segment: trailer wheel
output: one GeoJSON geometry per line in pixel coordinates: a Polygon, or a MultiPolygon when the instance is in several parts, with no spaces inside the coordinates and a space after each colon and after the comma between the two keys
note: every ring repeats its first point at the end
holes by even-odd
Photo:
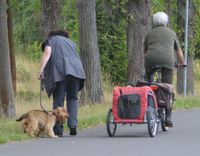
{"type": "Polygon", "coordinates": [[[109,109],[108,113],[107,114],[107,119],[106,124],[107,132],[110,137],[114,137],[116,132],[117,125],[114,121],[114,118],[112,113],[112,109],[109,109]]]}

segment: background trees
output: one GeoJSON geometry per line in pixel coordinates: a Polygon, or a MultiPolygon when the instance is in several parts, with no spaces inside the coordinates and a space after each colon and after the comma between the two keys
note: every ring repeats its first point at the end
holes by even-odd
{"type": "MultiPolygon", "coordinates": [[[[128,60],[128,49],[126,41],[128,39],[128,35],[126,38],[128,28],[130,25],[130,17],[127,12],[127,6],[128,0],[96,0],[96,7],[97,35],[100,56],[101,66],[102,71],[104,75],[110,75],[107,77],[110,77],[112,82],[119,84],[126,83],[128,79],[128,60]]],[[[25,53],[33,58],[38,58],[40,55],[40,49],[39,47],[42,40],[40,33],[40,22],[42,15],[41,10],[42,6],[39,0],[32,1],[22,0],[23,1],[12,0],[11,5],[12,9],[14,13],[14,36],[15,46],[17,50],[22,53],[25,53]]],[[[75,0],[70,0],[66,1],[64,0],[60,0],[60,12],[58,24],[60,29],[65,29],[69,30],[70,34],[70,38],[76,42],[79,46],[78,39],[78,15],[75,0]]],[[[166,0],[157,0],[151,1],[149,0],[145,2],[151,3],[150,9],[151,15],[157,11],[166,10],[170,17],[170,24],[176,33],[182,32],[183,28],[178,27],[177,21],[177,17],[180,11],[176,1],[166,0]]],[[[195,51],[194,55],[195,59],[199,57],[200,38],[198,34],[200,30],[198,25],[200,22],[199,15],[200,9],[200,5],[198,0],[191,0],[194,4],[195,8],[196,8],[194,13],[195,15],[194,29],[195,33],[194,51],[195,51]]],[[[138,1],[138,3],[142,3],[144,1],[138,1]]]]}
{"type": "Polygon", "coordinates": [[[11,71],[12,81],[14,92],[15,95],[16,93],[16,65],[14,51],[14,47],[13,32],[13,20],[11,10],[10,1],[8,0],[6,0],[7,4],[7,19],[8,35],[9,45],[10,59],[11,71]]]}
{"type": "MultiPolygon", "coordinates": [[[[189,20],[188,25],[189,23],[188,36],[188,48],[187,67],[187,91],[186,89],[187,94],[193,94],[194,92],[194,77],[193,66],[193,62],[195,47],[194,49],[195,43],[194,45],[195,40],[193,40],[194,36],[194,30],[195,16],[194,11],[195,13],[194,2],[192,1],[190,1],[189,6],[189,11],[190,9],[188,20],[189,20]]],[[[182,44],[182,48],[184,51],[184,47],[183,45],[184,41],[185,23],[185,9],[186,5],[185,1],[181,0],[180,0],[178,1],[177,2],[178,9],[179,11],[177,17],[177,21],[180,32],[179,30],[178,34],[179,38],[182,44]]],[[[177,92],[181,94],[183,94],[183,70],[179,69],[177,73],[177,92]]]]}
{"type": "Polygon", "coordinates": [[[127,5],[128,9],[128,17],[127,34],[127,38],[128,58],[128,81],[134,84],[136,80],[141,79],[143,78],[141,77],[145,75],[144,67],[144,52],[143,45],[144,39],[147,33],[150,29],[150,1],[148,0],[129,0],[127,5]]]}
{"type": "MultiPolygon", "coordinates": [[[[80,54],[83,61],[87,77],[86,87],[82,95],[82,101],[88,100],[92,103],[103,101],[103,90],[101,76],[108,79],[116,85],[126,85],[128,81],[133,82],[144,74],[143,49],[143,39],[147,32],[151,27],[150,14],[164,10],[169,14],[170,20],[170,27],[174,29],[179,36],[183,46],[184,20],[185,12],[184,8],[185,6],[183,0],[172,1],[172,0],[95,0],[44,0],[20,0],[11,0],[8,11],[4,0],[0,1],[2,6],[0,10],[1,14],[0,21],[1,42],[0,73],[0,83],[3,89],[12,90],[12,84],[15,88],[15,67],[13,51],[17,54],[24,55],[36,60],[40,57],[41,53],[40,45],[50,30],[57,29],[64,29],[69,31],[70,38],[77,43],[80,54]],[[11,80],[10,70],[12,70],[13,82],[11,80]],[[9,9],[13,12],[13,19],[10,13],[9,9]],[[4,15],[6,11],[8,18],[4,15]],[[11,69],[9,68],[11,64],[11,69]]],[[[193,61],[200,58],[200,7],[200,0],[190,0],[189,45],[189,58],[188,83],[188,93],[193,94],[193,85],[195,80],[193,82],[193,61]]],[[[11,109],[14,113],[14,105],[13,94],[11,90],[10,98],[0,95],[0,99],[10,99],[12,102],[11,109]]],[[[182,93],[182,83],[178,83],[178,92],[182,93]]],[[[2,107],[1,112],[7,110],[2,107]]],[[[178,79],[181,80],[182,74],[180,78],[178,74],[178,79]]],[[[200,79],[197,75],[196,79],[200,79]]]]}
{"type": "Polygon", "coordinates": [[[77,0],[78,15],[79,31],[79,43],[81,55],[81,57],[85,71],[86,75],[86,79],[85,86],[82,92],[82,98],[81,96],[82,103],[87,103],[85,102],[92,103],[102,103],[104,99],[103,98],[102,86],[101,75],[101,69],[100,60],[99,49],[97,41],[96,17],[96,15],[95,8],[96,4],[95,0],[86,0],[88,1],[82,0],[77,0]]]}
{"type": "Polygon", "coordinates": [[[127,81],[127,64],[128,66],[127,58],[126,37],[126,31],[125,29],[127,21],[126,16],[127,11],[126,6],[126,1],[97,0],[97,6],[96,10],[97,14],[97,22],[98,42],[100,51],[101,61],[101,68],[103,72],[105,78],[108,74],[113,83],[117,84],[122,83],[126,83],[127,81]]]}
{"type": "Polygon", "coordinates": [[[59,27],[59,20],[60,16],[59,16],[61,8],[60,0],[42,0],[41,3],[41,8],[42,12],[41,17],[41,35],[43,39],[44,40],[47,36],[49,32],[53,30],[57,30],[59,27]]]}

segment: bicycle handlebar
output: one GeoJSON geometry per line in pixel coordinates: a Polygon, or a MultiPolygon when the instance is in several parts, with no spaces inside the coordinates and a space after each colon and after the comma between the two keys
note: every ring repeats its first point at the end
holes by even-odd
{"type": "Polygon", "coordinates": [[[174,66],[177,68],[182,68],[180,69],[185,68],[188,66],[185,64],[178,64],[176,62],[174,66]]]}

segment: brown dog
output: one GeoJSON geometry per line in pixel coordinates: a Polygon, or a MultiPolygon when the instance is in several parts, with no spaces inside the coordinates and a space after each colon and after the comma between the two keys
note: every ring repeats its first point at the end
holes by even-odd
{"type": "Polygon", "coordinates": [[[55,126],[56,122],[63,124],[65,123],[66,119],[69,115],[64,108],[60,107],[59,107],[52,111],[49,111],[48,113],[41,110],[33,110],[23,115],[18,119],[15,121],[22,121],[22,126],[24,130],[24,132],[33,137],[38,136],[43,133],[48,135],[49,137],[54,138],[59,137],[55,135],[53,131],[53,127],[55,126]]]}

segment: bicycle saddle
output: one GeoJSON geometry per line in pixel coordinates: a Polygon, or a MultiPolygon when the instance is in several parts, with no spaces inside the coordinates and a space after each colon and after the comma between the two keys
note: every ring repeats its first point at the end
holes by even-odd
{"type": "Polygon", "coordinates": [[[155,72],[162,69],[164,67],[162,67],[158,65],[153,65],[152,68],[152,72],[155,72]]]}

